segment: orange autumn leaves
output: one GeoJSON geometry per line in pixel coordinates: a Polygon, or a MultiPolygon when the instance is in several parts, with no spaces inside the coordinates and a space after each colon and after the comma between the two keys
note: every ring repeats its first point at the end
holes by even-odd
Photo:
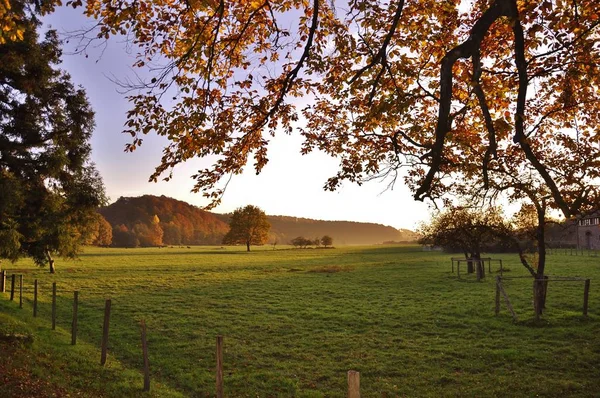
{"type": "Polygon", "coordinates": [[[598,177],[600,101],[599,3],[593,0],[524,2],[515,0],[471,1],[398,0],[383,3],[371,0],[350,0],[344,5],[322,0],[192,0],[122,1],[93,0],[67,3],[81,5],[87,14],[98,19],[99,29],[90,40],[125,33],[137,52],[134,66],[150,70],[151,78],[132,87],[126,132],[133,136],[129,151],[141,145],[143,134],[155,133],[171,140],[151,180],[167,177],[174,166],[190,158],[212,156],[213,165],[196,173],[196,189],[218,204],[230,175],[241,173],[248,163],[258,174],[268,162],[268,144],[272,135],[300,132],[303,137],[302,154],[319,149],[340,160],[339,171],[324,184],[333,190],[346,180],[360,183],[375,177],[403,178],[419,199],[466,191],[466,185],[489,189],[506,189],[508,176],[526,174],[553,199],[549,205],[570,216],[596,196],[594,185],[598,177]]]}

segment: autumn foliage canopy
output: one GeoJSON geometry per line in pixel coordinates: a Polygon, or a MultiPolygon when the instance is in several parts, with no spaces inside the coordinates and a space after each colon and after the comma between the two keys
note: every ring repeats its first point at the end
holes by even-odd
{"type": "Polygon", "coordinates": [[[172,167],[190,158],[216,155],[213,167],[197,171],[195,189],[218,203],[230,175],[241,173],[247,162],[259,173],[268,162],[268,143],[273,135],[298,131],[304,138],[302,153],[319,149],[340,160],[339,170],[324,186],[333,190],[344,180],[360,183],[375,176],[404,177],[417,199],[437,198],[457,188],[457,182],[472,181],[483,189],[509,190],[516,198],[525,197],[518,182],[504,177],[528,173],[550,205],[570,217],[595,200],[600,150],[597,128],[600,124],[600,47],[599,43],[600,3],[596,0],[476,0],[472,1],[402,0],[383,2],[368,0],[331,1],[321,0],[152,0],[73,0],[65,2],[97,20],[97,29],[82,42],[81,52],[95,41],[125,34],[138,53],[134,66],[145,70],[151,77],[129,87],[131,105],[125,130],[133,138],[127,149],[132,151],[142,144],[144,135],[152,132],[170,139],[152,179],[169,178],[172,167]],[[407,173],[397,174],[405,166],[407,173]]]}

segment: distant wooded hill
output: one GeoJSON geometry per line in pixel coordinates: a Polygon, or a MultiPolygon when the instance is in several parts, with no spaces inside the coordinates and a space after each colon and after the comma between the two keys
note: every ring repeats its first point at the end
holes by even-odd
{"type": "Polygon", "coordinates": [[[271,225],[271,232],[279,243],[287,244],[296,237],[302,236],[308,239],[312,239],[326,235],[332,236],[334,245],[373,244],[379,244],[385,242],[415,241],[418,237],[414,232],[407,230],[399,230],[392,227],[373,223],[365,223],[345,221],[331,221],[317,220],[285,216],[267,216],[271,225]]]}
{"type": "MultiPolygon", "coordinates": [[[[113,227],[113,246],[125,247],[171,245],[202,245],[221,244],[223,237],[228,230],[229,215],[207,212],[185,202],[163,196],[144,195],[140,197],[121,197],[114,203],[101,209],[100,212],[113,227]]],[[[289,244],[291,240],[299,236],[311,239],[328,235],[332,237],[334,245],[359,244],[374,244],[386,242],[414,241],[418,238],[414,232],[407,230],[400,230],[379,224],[342,221],[326,221],[286,216],[268,216],[271,227],[271,236],[270,243],[289,244]]]]}

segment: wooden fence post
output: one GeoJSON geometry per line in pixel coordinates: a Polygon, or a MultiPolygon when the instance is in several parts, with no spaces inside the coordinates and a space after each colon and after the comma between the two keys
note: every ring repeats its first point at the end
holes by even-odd
{"type": "Polygon", "coordinates": [[[6,289],[6,271],[2,270],[1,272],[0,270],[0,293],[4,293],[6,289]]]}
{"type": "Polygon", "coordinates": [[[585,283],[584,292],[584,300],[583,311],[583,315],[587,317],[588,313],[588,303],[589,293],[590,283],[590,279],[586,279],[585,283]]]}
{"type": "Polygon", "coordinates": [[[360,373],[357,371],[350,370],[349,372],[348,370],[348,398],[360,398],[360,373]]]}
{"type": "Polygon", "coordinates": [[[144,375],[144,384],[143,391],[150,391],[150,380],[149,363],[147,343],[146,336],[146,327],[145,320],[141,320],[141,333],[142,351],[143,355],[144,375]]]}
{"type": "Polygon", "coordinates": [[[19,275],[19,308],[22,308],[23,306],[23,274],[19,275]]]}
{"type": "Polygon", "coordinates": [[[56,328],[56,282],[53,283],[52,292],[52,330],[55,330],[56,328]]]}
{"type": "Polygon", "coordinates": [[[500,309],[500,278],[498,275],[496,278],[496,286],[495,305],[495,313],[496,317],[499,313],[500,309]]]}
{"type": "Polygon", "coordinates": [[[38,281],[36,278],[34,281],[34,292],[33,311],[33,316],[36,317],[37,317],[37,313],[38,295],[38,281]]]}
{"type": "Polygon", "coordinates": [[[107,299],[105,303],[104,321],[103,325],[103,329],[101,349],[101,365],[105,365],[107,356],[107,351],[109,332],[109,324],[111,304],[111,300],[107,299]]]}
{"type": "Polygon", "coordinates": [[[72,345],[76,345],[77,326],[77,322],[78,300],[78,291],[74,291],[73,311],[72,328],[72,334],[71,343],[72,345]]]}
{"type": "Polygon", "coordinates": [[[14,301],[14,292],[15,288],[16,276],[15,274],[12,274],[11,279],[11,287],[10,300],[13,301],[14,301]]]}
{"type": "Polygon", "coordinates": [[[223,336],[217,336],[216,343],[216,398],[223,398],[223,336]]]}

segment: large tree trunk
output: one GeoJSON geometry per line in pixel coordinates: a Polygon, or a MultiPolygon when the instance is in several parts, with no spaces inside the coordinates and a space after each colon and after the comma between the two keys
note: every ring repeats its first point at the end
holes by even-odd
{"type": "Polygon", "coordinates": [[[536,274],[534,276],[535,280],[534,281],[533,297],[534,303],[535,319],[539,320],[545,308],[546,296],[548,281],[547,282],[548,277],[544,275],[545,269],[546,254],[545,241],[545,205],[543,202],[541,206],[536,206],[538,215],[537,239],[538,247],[538,265],[536,274]]]}
{"type": "Polygon", "coordinates": [[[49,264],[49,270],[51,274],[54,274],[55,272],[55,262],[51,255],[50,251],[47,248],[45,251],[49,264]]]}

